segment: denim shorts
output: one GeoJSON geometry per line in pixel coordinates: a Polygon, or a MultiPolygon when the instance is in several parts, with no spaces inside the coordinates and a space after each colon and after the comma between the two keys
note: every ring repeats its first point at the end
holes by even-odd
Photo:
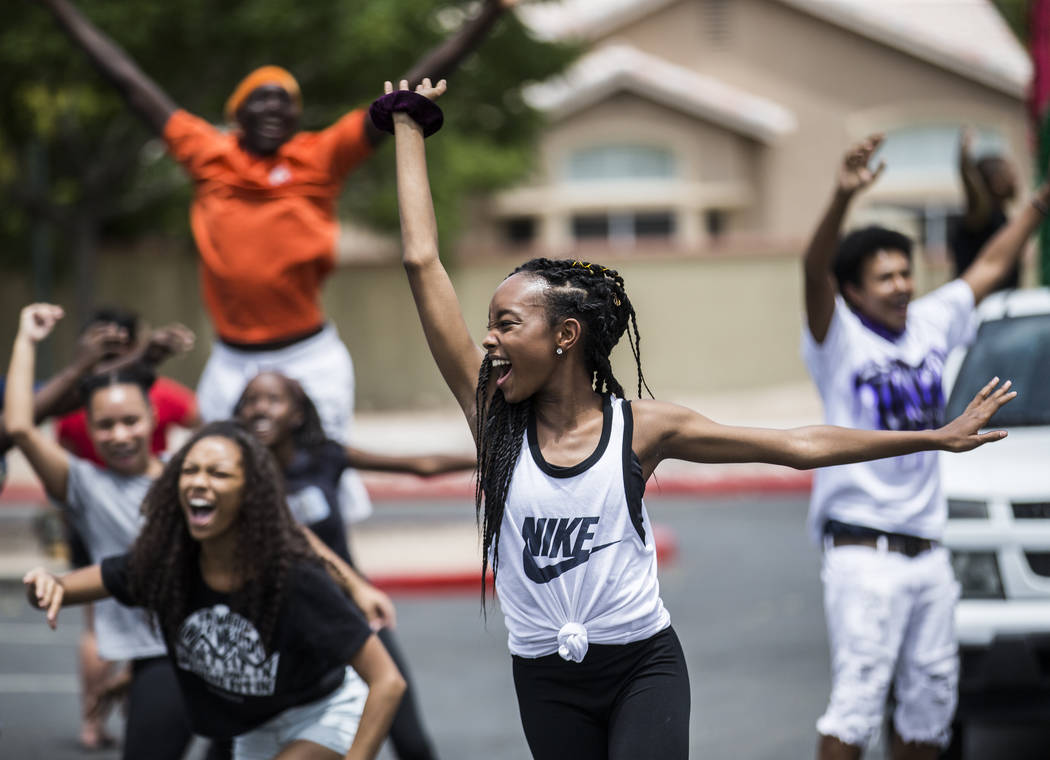
{"type": "Polygon", "coordinates": [[[330,749],[342,756],[347,753],[355,737],[368,693],[368,687],[356,672],[348,666],[342,685],[330,694],[314,702],[288,709],[248,733],[238,736],[234,741],[233,760],[269,760],[294,741],[310,741],[330,749]]]}

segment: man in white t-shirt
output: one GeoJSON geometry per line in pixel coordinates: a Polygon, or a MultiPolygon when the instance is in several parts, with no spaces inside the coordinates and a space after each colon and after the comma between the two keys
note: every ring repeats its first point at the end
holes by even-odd
{"type": "MultiPolygon", "coordinates": [[[[819,760],[858,758],[881,724],[888,691],[892,683],[897,704],[893,717],[892,756],[897,760],[935,757],[951,736],[949,728],[957,700],[958,663],[953,610],[959,593],[946,549],[939,544],[946,518],[946,502],[940,487],[937,454],[928,452],[817,470],[809,517],[811,534],[824,544],[822,579],[832,661],[832,688],[827,710],[817,723],[819,760]]],[[[974,307],[1016,266],[1026,242],[1046,213],[1050,192],[1045,186],[984,248],[970,267],[957,279],[912,302],[911,239],[880,226],[860,229],[838,239],[852,197],[875,181],[885,166],[868,167],[883,137],[875,135],[851,148],[840,167],[832,200],[809,245],[804,259],[806,319],[802,343],[804,361],[823,399],[827,424],[866,429],[915,430],[940,426],[945,403],[941,377],[946,354],[971,338],[974,307]]]]}

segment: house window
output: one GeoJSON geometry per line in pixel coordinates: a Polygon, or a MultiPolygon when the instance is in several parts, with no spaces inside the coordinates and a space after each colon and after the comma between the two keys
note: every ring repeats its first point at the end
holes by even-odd
{"type": "Polygon", "coordinates": [[[653,146],[631,145],[607,145],[583,148],[575,151],[570,155],[565,170],[566,178],[570,181],[648,180],[657,179],[668,179],[675,176],[675,165],[673,155],[669,149],[653,146]]]}
{"type": "Polygon", "coordinates": [[[504,235],[507,242],[514,246],[525,246],[531,244],[536,238],[537,223],[535,217],[513,217],[504,221],[504,235]]]}
{"type": "Polygon", "coordinates": [[[574,240],[585,240],[606,239],[609,235],[609,217],[605,214],[599,215],[575,215],[572,219],[572,227],[574,240]]]}
{"type": "MultiPolygon", "coordinates": [[[[958,157],[960,129],[957,124],[945,125],[921,125],[902,127],[887,131],[885,139],[872,164],[877,165],[879,161],[886,161],[885,176],[880,184],[908,184],[920,181],[924,186],[941,185],[954,188],[958,173],[958,157]]],[[[1006,154],[1006,143],[1001,135],[993,131],[982,130],[977,133],[974,149],[975,157],[995,153],[1006,154]]]]}
{"type": "Polygon", "coordinates": [[[671,211],[645,211],[641,212],[627,211],[601,214],[580,214],[572,217],[572,230],[574,239],[579,242],[604,241],[619,245],[630,245],[641,239],[649,240],[670,238],[675,232],[675,218],[671,211]]]}
{"type": "Polygon", "coordinates": [[[674,216],[669,212],[651,212],[634,214],[634,235],[639,238],[668,238],[674,234],[674,216]]]}
{"type": "Polygon", "coordinates": [[[707,209],[704,213],[705,225],[708,236],[711,240],[716,240],[722,237],[725,233],[727,223],[726,212],[720,209],[707,209]]]}

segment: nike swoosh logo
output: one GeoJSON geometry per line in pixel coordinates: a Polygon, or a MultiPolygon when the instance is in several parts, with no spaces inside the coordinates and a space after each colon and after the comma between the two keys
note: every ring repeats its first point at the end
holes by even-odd
{"type": "Polygon", "coordinates": [[[523,550],[523,562],[525,575],[535,583],[547,583],[568,571],[588,561],[591,555],[603,549],[621,542],[619,540],[594,547],[588,550],[582,550],[579,555],[569,558],[545,567],[538,566],[527,545],[523,550]]]}

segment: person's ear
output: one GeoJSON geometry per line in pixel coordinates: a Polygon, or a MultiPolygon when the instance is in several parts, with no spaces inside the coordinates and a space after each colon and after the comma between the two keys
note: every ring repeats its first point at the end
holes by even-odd
{"type": "Polygon", "coordinates": [[[556,348],[560,348],[563,352],[567,352],[580,341],[582,334],[582,325],[576,318],[569,318],[562,321],[556,332],[556,348]]]}

